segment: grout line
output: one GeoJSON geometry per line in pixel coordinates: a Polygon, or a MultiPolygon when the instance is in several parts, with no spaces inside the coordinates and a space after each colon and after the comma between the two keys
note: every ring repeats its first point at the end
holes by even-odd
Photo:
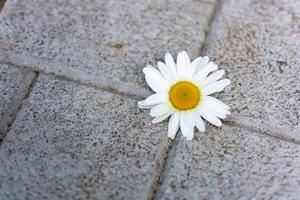
{"type": "Polygon", "coordinates": [[[124,82],[120,80],[114,79],[114,80],[101,75],[96,75],[85,72],[69,67],[65,66],[60,63],[55,63],[45,60],[24,55],[19,55],[14,54],[5,57],[0,63],[16,65],[17,66],[29,68],[35,71],[44,72],[42,73],[58,76],[71,81],[78,83],[78,84],[90,86],[99,89],[120,95],[125,96],[131,99],[138,100],[145,98],[151,95],[151,90],[147,89],[137,86],[135,84],[128,82],[124,82]]]}
{"type": "Polygon", "coordinates": [[[146,188],[146,196],[143,198],[140,199],[146,199],[150,200],[154,199],[158,188],[157,185],[159,185],[159,181],[161,180],[161,175],[162,175],[165,168],[166,162],[168,158],[169,153],[171,150],[173,146],[174,141],[168,137],[165,137],[166,142],[163,142],[163,144],[161,148],[160,147],[157,153],[158,157],[159,157],[155,164],[155,173],[152,175],[145,188],[146,188]]]}
{"type": "MultiPolygon", "coordinates": [[[[135,100],[139,100],[147,97],[151,94],[150,90],[144,88],[138,87],[132,83],[124,82],[117,80],[111,80],[105,77],[101,77],[74,69],[61,65],[63,64],[54,63],[44,60],[23,55],[11,55],[4,58],[5,61],[0,61],[0,63],[6,64],[10,64],[22,68],[28,68],[34,71],[44,72],[45,74],[52,75],[59,77],[63,80],[73,81],[74,82],[81,85],[85,85],[89,86],[109,92],[135,100]]],[[[237,119],[244,116],[238,116],[233,120],[227,120],[227,123],[237,126],[250,129],[256,132],[274,137],[294,143],[299,144],[300,142],[299,140],[289,136],[289,135],[282,133],[285,131],[278,132],[278,128],[265,128],[268,130],[264,130],[258,126],[253,126],[253,124],[244,123],[245,120],[237,119]],[[285,135],[283,137],[279,135],[285,135]]],[[[205,37],[204,44],[200,46],[196,53],[200,56],[204,51],[205,47],[206,47],[210,40],[209,38],[214,25],[214,19],[216,19],[223,2],[218,0],[214,7],[214,9],[212,14],[208,21],[208,28],[204,31],[205,37]]],[[[263,127],[272,127],[271,125],[267,125],[263,127]]],[[[250,116],[248,119],[253,120],[250,116]]],[[[211,2],[206,2],[212,4],[211,2]]]]}
{"type": "MultiPolygon", "coordinates": [[[[261,126],[264,128],[260,128],[259,122],[253,123],[256,119],[252,117],[245,117],[241,115],[230,115],[228,119],[227,117],[224,122],[225,123],[232,126],[234,125],[238,127],[247,129],[255,132],[261,134],[282,140],[296,144],[300,144],[300,139],[296,138],[298,134],[290,130],[285,130],[287,129],[279,127],[271,128],[275,126],[274,125],[265,123],[265,124],[261,126]],[[252,123],[247,123],[245,122],[249,121],[252,123]],[[289,134],[292,134],[296,137],[294,137],[289,134]]],[[[216,20],[220,14],[222,13],[218,11],[223,7],[224,1],[222,0],[218,0],[218,3],[215,8],[216,12],[213,13],[213,16],[211,22],[210,30],[208,31],[206,41],[205,39],[204,44],[200,49],[201,54],[205,53],[205,49],[209,44],[211,40],[212,35],[212,31],[216,30],[218,24],[216,20]]]]}
{"type": "MultiPolygon", "coordinates": [[[[225,119],[224,124],[228,125],[233,127],[233,126],[245,129],[251,132],[256,132],[256,133],[272,137],[278,139],[283,140],[287,142],[295,144],[300,145],[300,140],[295,137],[293,137],[288,134],[284,133],[284,132],[283,128],[278,127],[272,128],[265,128],[267,127],[271,127],[270,125],[268,126],[263,126],[263,128],[260,128],[258,124],[254,121],[255,119],[249,117],[245,117],[237,115],[232,115],[225,119]],[[249,121],[252,123],[247,123],[247,121],[249,121]]],[[[294,133],[290,131],[289,131],[286,133],[294,133]]],[[[297,135],[297,133],[294,134],[297,135]]]]}
{"type": "Polygon", "coordinates": [[[26,69],[33,70],[40,73],[41,75],[43,74],[47,75],[54,76],[61,80],[70,81],[75,83],[79,85],[83,85],[85,86],[92,87],[92,88],[108,92],[121,96],[134,100],[139,100],[143,97],[140,97],[133,95],[128,94],[123,92],[119,92],[119,91],[113,88],[103,88],[91,83],[78,81],[66,76],[58,74],[50,73],[48,73],[44,71],[38,69],[38,72],[34,67],[26,66],[21,66],[14,64],[16,63],[8,62],[2,62],[0,61],[1,64],[13,65],[14,66],[21,69],[26,69]]]}
{"type": "MultiPolygon", "coordinates": [[[[165,188],[163,188],[161,187],[164,181],[166,176],[169,174],[173,164],[174,164],[174,159],[175,157],[173,155],[171,156],[166,157],[164,167],[157,183],[157,187],[155,191],[155,194],[152,199],[154,200],[159,199],[165,199],[165,195],[164,197],[165,192],[165,188]]],[[[181,138],[184,136],[178,132],[180,131],[178,131],[174,140],[172,140],[172,149],[171,146],[168,152],[168,155],[172,154],[176,154],[177,150],[178,152],[178,148],[181,138]]]]}
{"type": "MultiPolygon", "coordinates": [[[[18,66],[24,68],[28,68],[34,71],[38,71],[50,75],[54,75],[59,77],[64,80],[72,81],[81,85],[85,85],[89,86],[119,95],[124,96],[130,99],[137,100],[145,99],[152,94],[151,90],[141,87],[135,85],[129,82],[124,82],[121,80],[112,80],[104,76],[92,74],[85,72],[66,66],[61,63],[53,63],[53,61],[47,61],[47,60],[25,55],[15,54],[10,55],[5,55],[0,58],[0,63],[13,65],[18,66]]],[[[216,3],[209,1],[200,1],[203,3],[214,5],[214,10],[212,15],[208,21],[208,27],[209,27],[214,16],[215,8],[218,1],[216,3]]],[[[194,53],[200,54],[203,45],[194,53]]],[[[203,30],[206,36],[209,28],[207,30],[203,30]]]]}
{"type": "Polygon", "coordinates": [[[21,95],[18,96],[20,97],[13,100],[13,101],[7,110],[8,116],[4,117],[4,119],[7,118],[1,122],[6,124],[0,124],[1,128],[2,128],[0,136],[0,146],[5,139],[6,134],[10,131],[12,125],[16,119],[17,113],[21,110],[23,103],[29,96],[36,82],[39,75],[39,72],[27,72],[29,73],[27,78],[32,80],[28,83],[31,83],[29,84],[25,83],[22,89],[20,89],[21,91],[21,95]],[[13,116],[12,117],[10,120],[9,117],[9,116],[13,116]],[[16,107],[15,111],[14,108],[14,107],[16,107]],[[11,112],[8,111],[11,110],[11,112]]]}
{"type": "Polygon", "coordinates": [[[205,37],[206,35],[204,42],[204,43],[199,49],[199,55],[203,55],[205,47],[208,46],[209,41],[210,43],[210,38],[211,32],[214,28],[215,19],[217,19],[218,15],[221,12],[219,12],[221,9],[223,5],[223,1],[221,0],[217,0],[217,2],[214,8],[213,14],[212,15],[209,21],[209,27],[206,31],[205,29],[205,37]]]}
{"type": "MultiPolygon", "coordinates": [[[[167,165],[169,159],[170,159],[169,155],[172,150],[173,150],[174,142],[173,140],[171,144],[170,144],[168,149],[163,157],[162,167],[163,168],[158,171],[156,176],[155,177],[156,180],[151,187],[151,189],[149,192],[147,200],[148,199],[157,199],[160,194],[159,195],[159,190],[161,186],[167,169],[166,165],[167,165]]],[[[206,31],[205,32],[204,31],[205,35],[204,43],[199,47],[198,51],[198,55],[201,55],[203,52],[204,47],[206,44],[207,39],[209,36],[211,29],[213,23],[216,18],[217,14],[219,11],[221,7],[221,3],[219,2],[218,1],[216,5],[214,5],[213,12],[211,16],[208,21],[207,26],[208,27],[206,31]]],[[[175,140],[177,140],[179,136],[176,133],[176,136],[175,140]]]]}
{"type": "Polygon", "coordinates": [[[245,126],[231,122],[228,121],[226,124],[227,126],[234,127],[238,127],[246,130],[250,132],[254,132],[258,134],[260,134],[274,138],[285,141],[286,142],[292,143],[295,144],[300,145],[300,141],[293,138],[287,138],[279,135],[275,135],[266,131],[261,131],[254,128],[245,126]]]}

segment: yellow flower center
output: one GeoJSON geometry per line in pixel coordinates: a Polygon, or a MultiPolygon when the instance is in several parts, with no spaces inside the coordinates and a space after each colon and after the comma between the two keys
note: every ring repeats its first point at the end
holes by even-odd
{"type": "Polygon", "coordinates": [[[169,99],[173,107],[179,110],[187,110],[195,108],[199,103],[201,98],[201,94],[199,88],[191,82],[187,81],[182,81],[178,82],[172,86],[171,87],[169,91],[169,99]]]}

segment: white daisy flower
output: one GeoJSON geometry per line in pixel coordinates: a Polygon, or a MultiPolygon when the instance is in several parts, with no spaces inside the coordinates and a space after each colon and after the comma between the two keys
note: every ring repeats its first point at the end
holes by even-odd
{"type": "Polygon", "coordinates": [[[138,107],[150,109],[150,115],[155,118],[151,122],[156,123],[163,121],[171,115],[168,125],[168,137],[174,139],[177,132],[180,126],[182,134],[189,140],[193,139],[195,125],[200,132],[205,132],[205,127],[202,118],[206,119],[207,121],[216,126],[222,126],[220,119],[223,119],[230,114],[229,106],[217,99],[207,95],[222,91],[226,86],[230,84],[230,80],[227,79],[219,80],[224,74],[224,70],[217,70],[218,66],[212,62],[209,62],[208,56],[196,58],[192,63],[187,53],[184,51],[178,54],[176,65],[170,53],[165,54],[165,63],[161,62],[158,62],[158,69],[148,65],[143,69],[146,81],[151,89],[156,93],[150,96],[146,99],[138,102],[138,107]]]}

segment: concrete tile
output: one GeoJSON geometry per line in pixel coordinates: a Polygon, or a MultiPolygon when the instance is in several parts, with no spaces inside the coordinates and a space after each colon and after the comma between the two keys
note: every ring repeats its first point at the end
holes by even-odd
{"type": "Polygon", "coordinates": [[[166,136],[167,132],[165,124],[153,126],[147,112],[142,111],[136,107],[136,101],[81,85],[49,76],[41,75],[28,98],[18,113],[17,117],[5,139],[0,146],[0,199],[131,199],[145,199],[155,178],[156,172],[160,166],[161,158],[170,141],[166,136]]]}
{"type": "MultiPolygon", "coordinates": [[[[155,63],[163,58],[166,52],[176,53],[182,50],[186,50],[194,57],[198,54],[203,42],[215,4],[211,2],[187,0],[180,0],[172,1],[168,0],[140,1],[109,1],[105,0],[95,1],[84,1],[78,0],[70,1],[40,1],[36,0],[28,2],[20,0],[13,0],[8,2],[1,16],[0,29],[0,54],[3,59],[10,59],[21,54],[57,63],[56,65],[45,69],[41,66],[34,66],[46,70],[75,78],[93,75],[108,81],[132,83],[136,86],[147,88],[142,73],[142,68],[147,64],[155,63]]],[[[119,87],[118,83],[113,87],[119,87]]]]}
{"type": "Polygon", "coordinates": [[[224,2],[213,26],[204,53],[210,56],[223,68],[227,71],[228,76],[232,81],[232,85],[222,94],[218,96],[231,106],[234,114],[245,119],[242,123],[250,126],[254,123],[261,127],[269,127],[275,130],[280,130],[277,136],[284,134],[288,135],[296,140],[300,141],[300,108],[299,104],[300,98],[300,72],[299,68],[300,60],[300,38],[299,32],[300,22],[299,17],[300,15],[299,10],[300,2],[295,0],[279,1],[265,1],[247,0],[243,1],[233,0],[229,0],[224,2]]]}
{"type": "Polygon", "coordinates": [[[170,153],[167,162],[161,185],[157,193],[156,199],[188,199],[192,200],[205,199],[298,199],[300,192],[299,184],[300,182],[300,146],[296,144],[244,130],[239,128],[227,126],[218,129],[209,127],[206,134],[196,134],[196,139],[192,141],[187,141],[182,137],[176,139],[173,150],[170,153]]]}
{"type": "Polygon", "coordinates": [[[35,76],[35,73],[31,71],[14,67],[13,65],[0,64],[0,140],[2,140],[7,130],[8,126],[12,121],[14,117],[16,112],[21,104],[22,100],[26,95],[31,84],[35,76]]]}

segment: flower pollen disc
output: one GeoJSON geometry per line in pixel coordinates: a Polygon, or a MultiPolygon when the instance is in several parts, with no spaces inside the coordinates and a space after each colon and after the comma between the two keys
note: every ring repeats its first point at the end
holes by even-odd
{"type": "Polygon", "coordinates": [[[171,88],[169,92],[169,99],[173,107],[178,110],[187,110],[195,108],[199,103],[200,101],[200,97],[201,97],[199,88],[191,82],[187,81],[182,81],[175,83],[171,88]]]}

